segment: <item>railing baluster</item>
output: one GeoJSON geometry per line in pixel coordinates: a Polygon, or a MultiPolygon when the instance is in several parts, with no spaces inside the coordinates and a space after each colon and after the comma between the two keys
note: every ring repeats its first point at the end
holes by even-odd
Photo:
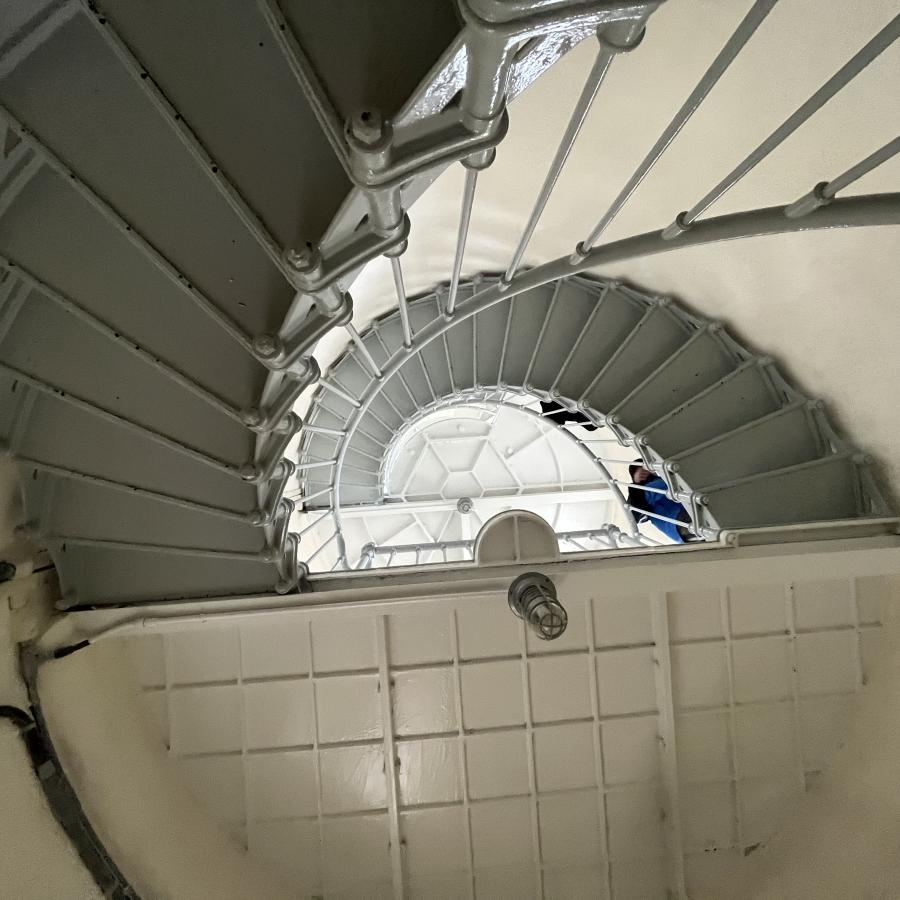
{"type": "Polygon", "coordinates": [[[446,314],[449,318],[454,314],[461,270],[470,223],[479,169],[466,167],[466,171],[456,248],[446,308],[446,314]]]}
{"type": "Polygon", "coordinates": [[[368,349],[365,345],[357,329],[350,323],[346,323],[345,328],[351,339],[358,349],[365,362],[376,379],[380,379],[382,375],[381,371],[368,349]]]}
{"type": "Polygon", "coordinates": [[[862,71],[900,36],[900,14],[898,14],[779,126],[754,150],[694,206],[678,215],[673,223],[663,230],[662,237],[667,240],[674,239],[687,230],[698,217],[720,198],[862,71]]]}
{"type": "Polygon", "coordinates": [[[614,43],[607,38],[608,30],[599,33],[600,49],[561,139],[522,235],[501,281],[507,284],[512,280],[553,190],[613,59],[617,53],[631,49],[639,43],[644,27],[644,20],[621,22],[616,35],[624,29],[622,44],[614,43]]]}
{"type": "Polygon", "coordinates": [[[576,255],[582,256],[591,249],[618,214],[627,201],[694,113],[775,5],[778,0],[757,0],[700,80],[690,95],[590,234],[577,248],[576,255]]]}
{"type": "Polygon", "coordinates": [[[397,298],[401,324],[403,335],[403,344],[408,350],[412,345],[412,334],[407,303],[407,299],[399,257],[394,256],[390,258],[391,265],[397,298]]]}

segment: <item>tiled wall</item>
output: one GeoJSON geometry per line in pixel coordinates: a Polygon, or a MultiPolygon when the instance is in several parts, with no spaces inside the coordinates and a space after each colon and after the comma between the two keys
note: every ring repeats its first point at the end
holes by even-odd
{"type": "MultiPolygon", "coordinates": [[[[198,796],[253,854],[279,869],[302,897],[392,897],[391,825],[400,830],[403,877],[409,897],[665,898],[666,862],[658,686],[649,596],[605,596],[600,590],[592,598],[563,598],[569,612],[569,629],[560,640],[546,644],[525,631],[499,595],[407,613],[399,603],[388,617],[353,614],[292,614],[253,624],[131,639],[145,702],[198,796]],[[395,780],[386,750],[395,756],[395,780]]],[[[864,682],[880,636],[878,613],[885,582],[871,579],[735,587],[666,595],[671,643],[671,669],[685,875],[691,895],[702,896],[707,877],[769,836],[781,815],[827,762],[845,734],[854,693],[864,682]]]]}

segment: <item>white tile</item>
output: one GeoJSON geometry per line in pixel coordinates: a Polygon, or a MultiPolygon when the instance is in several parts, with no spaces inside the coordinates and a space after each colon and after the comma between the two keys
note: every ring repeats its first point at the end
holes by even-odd
{"type": "Polygon", "coordinates": [[[313,744],[313,711],[310,681],[299,681],[254,683],[243,686],[247,740],[249,749],[277,748],[313,744]]]}
{"type": "Polygon", "coordinates": [[[489,898],[489,900],[532,900],[537,897],[536,890],[535,877],[531,866],[525,865],[519,865],[511,867],[486,868],[475,872],[475,893],[477,898],[489,898]]]}
{"type": "Polygon", "coordinates": [[[544,722],[591,717],[590,681],[591,673],[589,656],[579,655],[547,656],[530,660],[528,664],[533,722],[544,722]]]}
{"type": "Polygon", "coordinates": [[[233,628],[223,629],[202,628],[197,630],[180,632],[168,635],[171,683],[176,684],[190,684],[237,679],[239,666],[237,630],[233,628]]]}
{"type": "Polygon", "coordinates": [[[374,620],[370,617],[363,618],[346,616],[341,616],[335,619],[323,619],[314,621],[312,625],[313,649],[313,665],[316,672],[348,671],[377,668],[375,631],[374,620]]]}
{"type": "Polygon", "coordinates": [[[796,768],[793,704],[783,703],[769,706],[739,708],[736,712],[736,745],[739,771],[742,778],[752,778],[790,770],[796,768]]]}
{"type": "Polygon", "coordinates": [[[127,653],[131,659],[139,684],[143,687],[163,687],[166,682],[164,637],[160,634],[125,638],[125,644],[127,653]]]}
{"type": "Polygon", "coordinates": [[[539,803],[539,826],[542,858],[546,866],[589,866],[599,863],[604,857],[604,836],[600,826],[598,795],[596,791],[543,797],[539,803]]]}
{"type": "Polygon", "coordinates": [[[604,872],[600,867],[586,868],[567,867],[557,870],[545,870],[544,877],[544,900],[608,900],[608,892],[604,872]]]}
{"type": "Polygon", "coordinates": [[[676,716],[676,741],[679,777],[682,782],[687,783],[730,778],[732,773],[731,748],[729,730],[729,716],[725,713],[714,712],[676,716]]]}
{"type": "Polygon", "coordinates": [[[538,791],[562,790],[596,785],[593,731],[594,723],[571,723],[537,728],[534,732],[536,780],[538,791]]]}
{"type": "Polygon", "coordinates": [[[419,810],[401,813],[401,833],[405,841],[405,861],[410,878],[449,872],[464,872],[468,865],[466,842],[466,810],[461,806],[419,810]]]}
{"type": "Polygon", "coordinates": [[[243,763],[239,754],[229,756],[216,756],[182,759],[178,761],[178,767],[194,797],[207,809],[215,820],[225,825],[242,825],[245,817],[244,800],[244,780],[243,763]]]}
{"type": "Polygon", "coordinates": [[[315,774],[315,763],[312,751],[293,751],[280,753],[250,754],[246,760],[248,787],[248,798],[251,820],[293,817],[315,816],[317,812],[317,792],[315,774]]]}
{"type": "Polygon", "coordinates": [[[521,621],[511,612],[505,595],[478,598],[477,602],[468,603],[457,610],[460,656],[464,659],[471,659],[519,654],[521,650],[521,621]]]}
{"type": "Polygon", "coordinates": [[[457,730],[455,674],[451,668],[432,668],[400,672],[393,674],[393,708],[395,732],[399,735],[420,735],[453,731],[457,730]]]}
{"type": "Polygon", "coordinates": [[[381,745],[325,748],[320,751],[320,762],[323,812],[336,813],[386,807],[386,781],[384,753],[381,745]]]}
{"type": "Polygon", "coordinates": [[[467,872],[443,875],[423,876],[419,877],[411,876],[407,882],[407,897],[411,900],[470,900],[470,879],[467,872]]]}
{"type": "Polygon", "coordinates": [[[424,663],[448,661],[452,659],[452,646],[451,635],[452,623],[451,614],[442,606],[440,610],[423,613],[403,613],[390,615],[388,619],[390,660],[392,665],[412,665],[424,663]]]}
{"type": "Polygon", "coordinates": [[[532,655],[540,655],[568,650],[587,650],[587,625],[585,615],[585,602],[581,600],[575,600],[564,598],[564,604],[568,617],[568,622],[565,632],[559,637],[551,641],[541,639],[530,628],[526,630],[526,641],[528,653],[532,655]]]}
{"type": "Polygon", "coordinates": [[[164,690],[144,690],[139,695],[139,700],[146,723],[151,734],[163,744],[167,748],[169,744],[169,729],[167,695],[164,690]]]}
{"type": "Polygon", "coordinates": [[[875,668],[878,664],[884,647],[884,634],[881,627],[869,628],[861,630],[859,637],[863,685],[871,682],[875,668]]]}
{"type": "Polygon", "coordinates": [[[833,697],[815,697],[802,699],[800,706],[801,738],[803,751],[803,759],[806,770],[821,770],[827,767],[835,754],[844,744],[848,736],[852,709],[855,698],[848,695],[833,697]]]}
{"type": "Polygon", "coordinates": [[[722,621],[720,599],[720,591],[716,589],[671,592],[667,596],[670,634],[671,640],[676,641],[722,636],[722,621]]]}
{"type": "Polygon", "coordinates": [[[286,883],[307,896],[314,895],[322,890],[318,824],[314,821],[284,821],[251,824],[248,831],[249,852],[252,857],[265,866],[270,866],[286,883]]]}
{"type": "Polygon", "coordinates": [[[614,900],[668,900],[671,896],[668,890],[666,867],[662,857],[638,860],[633,859],[614,862],[611,869],[614,900]]]}
{"type": "Polygon", "coordinates": [[[794,586],[795,620],[797,629],[808,629],[852,624],[855,616],[852,600],[852,588],[849,578],[838,580],[797,582],[794,586]]]}
{"type": "Polygon", "coordinates": [[[752,638],[735,641],[732,645],[734,672],[734,687],[735,699],[738,703],[787,698],[791,695],[791,675],[790,646],[787,636],[752,638]]]}
{"type": "Polygon", "coordinates": [[[802,795],[801,783],[795,776],[781,775],[742,781],[739,786],[739,798],[744,839],[746,846],[768,841],[775,833],[785,817],[793,811],[802,795]]]}
{"type": "Polygon", "coordinates": [[[385,814],[354,817],[344,817],[323,820],[325,885],[330,895],[330,888],[354,882],[390,882],[391,876],[388,821],[385,814]]]}
{"type": "Polygon", "coordinates": [[[463,798],[460,783],[460,754],[458,738],[438,738],[424,740],[400,741],[396,748],[400,764],[398,775],[400,805],[408,806],[430,803],[450,802],[463,798]]]}
{"type": "Polygon", "coordinates": [[[242,675],[245,679],[266,677],[303,675],[309,673],[308,622],[298,621],[295,617],[286,619],[272,617],[261,622],[241,626],[242,675]]]}
{"type": "Polygon", "coordinates": [[[529,793],[529,779],[527,755],[527,736],[524,730],[502,732],[490,732],[467,736],[466,741],[466,756],[470,796],[476,799],[529,793]]]}
{"type": "Polygon", "coordinates": [[[210,686],[175,690],[169,696],[173,749],[177,755],[195,753],[239,750],[242,745],[241,712],[241,699],[238,686],[210,686]]]}
{"type": "Polygon", "coordinates": [[[521,662],[517,661],[498,661],[466,665],[461,668],[462,700],[464,725],[467,729],[491,727],[525,723],[521,662]]]}
{"type": "Polygon", "coordinates": [[[732,635],[738,635],[773,633],[786,631],[786,606],[784,585],[780,583],[744,586],[731,586],[729,591],[732,635]]]}
{"type": "Polygon", "coordinates": [[[724,705],[728,702],[728,679],[724,644],[720,643],[679,645],[671,647],[672,679],[674,701],[677,708],[724,705]]]}
{"type": "Polygon", "coordinates": [[[632,648],[634,649],[611,650],[598,653],[596,659],[600,712],[604,716],[641,712],[655,711],[657,704],[652,648],[632,648]]]}
{"type": "Polygon", "coordinates": [[[856,578],[856,593],[859,612],[859,621],[864,624],[881,623],[883,613],[892,597],[890,579],[885,576],[869,576],[856,578]]]}
{"type": "Polygon", "coordinates": [[[355,740],[375,739],[382,736],[381,709],[380,696],[378,690],[378,675],[349,675],[317,679],[315,686],[320,743],[332,743],[355,740]]]}
{"type": "Polygon", "coordinates": [[[660,777],[659,741],[657,715],[608,721],[601,725],[604,760],[604,776],[607,784],[620,784],[634,782],[658,781],[660,777]]]}
{"type": "Polygon", "coordinates": [[[798,675],[798,690],[804,695],[855,691],[857,681],[856,633],[850,630],[797,635],[796,644],[798,675]]]}
{"type": "Polygon", "coordinates": [[[477,871],[497,866],[524,866],[531,870],[533,854],[530,802],[526,797],[512,799],[494,800],[474,805],[470,808],[472,832],[474,864],[477,871]]]}
{"type": "Polygon", "coordinates": [[[662,826],[663,818],[663,809],[657,787],[635,787],[613,790],[607,794],[607,812],[611,859],[615,861],[639,858],[651,858],[664,855],[665,849],[662,826]]]}
{"type": "Polygon", "coordinates": [[[680,807],[684,847],[686,851],[699,850],[711,850],[730,847],[736,839],[735,828],[735,806],[733,788],[731,783],[713,783],[682,786],[680,790],[680,807]]]}
{"type": "Polygon", "coordinates": [[[612,596],[598,595],[593,600],[594,636],[597,647],[637,644],[653,642],[652,633],[649,596],[641,594],[624,596],[612,596]]]}

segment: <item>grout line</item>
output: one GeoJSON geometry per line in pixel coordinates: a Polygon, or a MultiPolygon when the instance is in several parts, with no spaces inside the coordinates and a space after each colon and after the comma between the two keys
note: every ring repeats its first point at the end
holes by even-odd
{"type": "Polygon", "coordinates": [[[789,651],[791,671],[791,700],[793,709],[794,755],[796,773],[799,779],[799,784],[802,794],[806,789],[806,781],[802,750],[800,724],[800,707],[798,683],[799,679],[799,674],[796,645],[797,632],[796,627],[795,593],[793,583],[787,583],[784,587],[786,621],[789,635],[789,651]]]}
{"type": "Polygon", "coordinates": [[[533,854],[536,896],[544,900],[544,891],[538,806],[534,738],[533,715],[528,663],[526,625],[523,619],[518,624],[521,652],[521,672],[527,746],[527,757],[533,849],[533,854]]]}
{"type": "Polygon", "coordinates": [[[243,687],[243,630],[239,626],[234,628],[234,639],[237,645],[237,683],[239,694],[241,745],[241,770],[243,790],[243,804],[244,848],[249,851],[250,839],[250,793],[247,761],[248,749],[248,728],[246,710],[247,703],[246,694],[243,687]]]}
{"type": "Polygon", "coordinates": [[[455,700],[456,704],[459,775],[466,826],[465,835],[468,873],[469,900],[475,899],[475,884],[473,842],[471,816],[471,804],[467,774],[467,757],[463,716],[461,676],[459,654],[459,635],[457,610],[450,610],[450,632],[455,682],[455,700]]]}
{"type": "Polygon", "coordinates": [[[405,884],[403,868],[403,853],[405,842],[401,834],[399,810],[399,760],[396,749],[393,716],[393,680],[390,673],[388,619],[386,615],[376,617],[375,623],[378,653],[381,714],[384,751],[384,769],[390,830],[390,852],[392,871],[393,889],[395,900],[405,900],[405,884]]]}
{"type": "Polygon", "coordinates": [[[324,889],[325,871],[325,847],[323,813],[323,789],[321,771],[321,763],[319,737],[317,687],[314,672],[312,624],[312,620],[308,619],[306,625],[306,637],[312,710],[312,728],[314,771],[316,794],[316,816],[318,835],[318,853],[319,887],[324,889]]]}
{"type": "Polygon", "coordinates": [[[737,842],[740,847],[744,847],[743,822],[741,814],[740,771],[737,747],[737,721],[735,703],[735,675],[731,623],[730,594],[728,587],[722,587],[720,591],[720,610],[723,633],[725,637],[728,686],[728,707],[729,713],[728,734],[733,782],[734,824],[737,842]]]}
{"type": "Polygon", "coordinates": [[[856,686],[857,691],[861,690],[867,683],[867,678],[863,662],[862,649],[862,639],[860,625],[860,614],[858,598],[858,588],[856,578],[849,578],[850,612],[852,625],[855,632],[855,646],[856,686]]]}
{"type": "Polygon", "coordinates": [[[164,683],[166,714],[166,746],[169,757],[174,757],[178,756],[174,738],[175,730],[173,726],[172,705],[171,699],[172,683],[173,653],[170,636],[164,632],[161,636],[163,649],[164,683]]]}
{"type": "Polygon", "coordinates": [[[593,617],[593,598],[588,597],[585,604],[586,625],[589,647],[590,675],[590,695],[593,717],[593,744],[595,775],[600,829],[603,836],[603,873],[608,899],[613,897],[610,857],[610,841],[608,811],[606,799],[605,767],[598,686],[597,681],[595,642],[595,633],[593,617]]]}

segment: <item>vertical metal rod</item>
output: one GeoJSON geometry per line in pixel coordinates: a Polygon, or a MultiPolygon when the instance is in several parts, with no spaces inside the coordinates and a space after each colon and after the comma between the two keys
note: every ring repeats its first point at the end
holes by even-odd
{"type": "Polygon", "coordinates": [[[810,213],[833,200],[837,193],[900,152],[900,136],[898,136],[831,181],[816,185],[813,190],[785,208],[785,215],[790,218],[801,217],[810,213]]]}
{"type": "Polygon", "coordinates": [[[691,209],[680,214],[674,223],[662,232],[665,239],[675,237],[683,231],[700,215],[720,198],[862,71],[900,36],[900,14],[898,14],[816,91],[790,116],[691,209]]]}
{"type": "Polygon", "coordinates": [[[379,380],[382,376],[382,373],[368,349],[365,345],[358,331],[349,321],[345,326],[347,332],[351,339],[358,349],[374,377],[379,380]]]}
{"type": "Polygon", "coordinates": [[[613,58],[614,52],[606,45],[602,44],[573,111],[539,193],[522,235],[502,279],[506,283],[512,281],[521,261],[523,255],[575,142],[613,58]]]}
{"type": "Polygon", "coordinates": [[[312,522],[303,527],[300,531],[296,533],[298,538],[304,535],[314,528],[330,515],[331,510],[326,510],[322,515],[318,517],[312,522]]]}
{"type": "Polygon", "coordinates": [[[449,317],[454,314],[462,265],[473,206],[478,174],[478,170],[466,167],[466,170],[456,248],[445,314],[449,317]]]}
{"type": "Polygon", "coordinates": [[[687,99],[590,234],[576,249],[580,256],[589,251],[612,222],[627,201],[694,113],[775,5],[778,0],[757,0],[702,77],[687,99]]]}
{"type": "Polygon", "coordinates": [[[399,257],[391,257],[390,259],[394,282],[397,295],[398,305],[403,335],[403,344],[406,349],[410,349],[412,345],[412,334],[407,303],[407,299],[399,257]]]}
{"type": "Polygon", "coordinates": [[[338,531],[334,531],[329,538],[320,545],[307,559],[307,565],[311,564],[325,548],[331,544],[338,536],[338,531]]]}

